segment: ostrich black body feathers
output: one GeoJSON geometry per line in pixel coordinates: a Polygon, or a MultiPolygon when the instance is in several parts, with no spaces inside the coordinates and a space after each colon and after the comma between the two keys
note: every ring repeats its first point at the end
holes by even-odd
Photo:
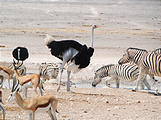
{"type": "Polygon", "coordinates": [[[93,55],[94,49],[90,47],[89,48],[85,45],[82,45],[76,41],[72,40],[63,40],[61,41],[51,41],[51,42],[47,44],[48,48],[52,49],[51,50],[51,54],[56,57],[62,60],[63,60],[63,53],[69,49],[72,48],[76,49],[78,52],[79,53],[68,61],[72,60],[70,61],[73,61],[74,60],[76,65],[79,65],[79,68],[84,68],[88,66],[90,62],[90,57],[93,55]]]}
{"type": "Polygon", "coordinates": [[[73,61],[74,60],[76,65],[79,65],[79,68],[83,68],[87,67],[90,63],[90,59],[94,52],[94,49],[90,47],[88,49],[86,45],[83,45],[83,46],[77,55],[72,58],[71,61],[73,61]]]}
{"type": "Polygon", "coordinates": [[[73,48],[79,51],[80,51],[80,50],[82,47],[82,45],[76,41],[72,40],[64,40],[62,41],[52,41],[47,45],[49,49],[50,47],[51,51],[51,54],[56,57],[62,60],[63,60],[62,56],[64,52],[70,48],[73,48]]]}

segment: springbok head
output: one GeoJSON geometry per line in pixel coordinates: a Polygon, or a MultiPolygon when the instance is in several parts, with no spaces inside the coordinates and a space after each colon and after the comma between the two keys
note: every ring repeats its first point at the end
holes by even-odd
{"type": "Polygon", "coordinates": [[[8,98],[8,102],[9,101],[15,100],[14,99],[16,92],[18,92],[19,91],[21,86],[20,87],[19,80],[13,79],[13,84],[10,95],[8,98]]]}
{"type": "Polygon", "coordinates": [[[23,65],[23,61],[20,62],[18,59],[17,63],[13,58],[13,66],[15,70],[17,70],[23,65]]]}

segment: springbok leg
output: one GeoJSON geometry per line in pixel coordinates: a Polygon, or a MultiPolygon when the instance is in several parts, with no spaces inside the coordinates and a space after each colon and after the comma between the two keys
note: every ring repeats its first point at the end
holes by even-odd
{"type": "Polygon", "coordinates": [[[2,110],[3,118],[3,120],[5,120],[5,112],[4,108],[0,105],[0,109],[2,110]]]}

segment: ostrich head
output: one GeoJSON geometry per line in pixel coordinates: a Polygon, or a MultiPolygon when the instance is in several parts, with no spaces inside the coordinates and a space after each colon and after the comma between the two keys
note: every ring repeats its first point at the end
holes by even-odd
{"type": "Polygon", "coordinates": [[[45,37],[44,42],[46,46],[50,44],[54,39],[51,35],[47,34],[46,35],[46,39],[45,37]]]}
{"type": "Polygon", "coordinates": [[[94,29],[99,27],[98,26],[94,24],[95,25],[92,25],[93,30],[94,29]]]}

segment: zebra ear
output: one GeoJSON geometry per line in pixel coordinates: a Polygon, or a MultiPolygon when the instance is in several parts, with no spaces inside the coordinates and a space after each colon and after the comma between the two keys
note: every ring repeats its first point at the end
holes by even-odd
{"type": "Polygon", "coordinates": [[[132,48],[128,48],[126,51],[126,53],[128,56],[129,59],[130,57],[129,53],[129,49],[130,49],[132,48]]]}

